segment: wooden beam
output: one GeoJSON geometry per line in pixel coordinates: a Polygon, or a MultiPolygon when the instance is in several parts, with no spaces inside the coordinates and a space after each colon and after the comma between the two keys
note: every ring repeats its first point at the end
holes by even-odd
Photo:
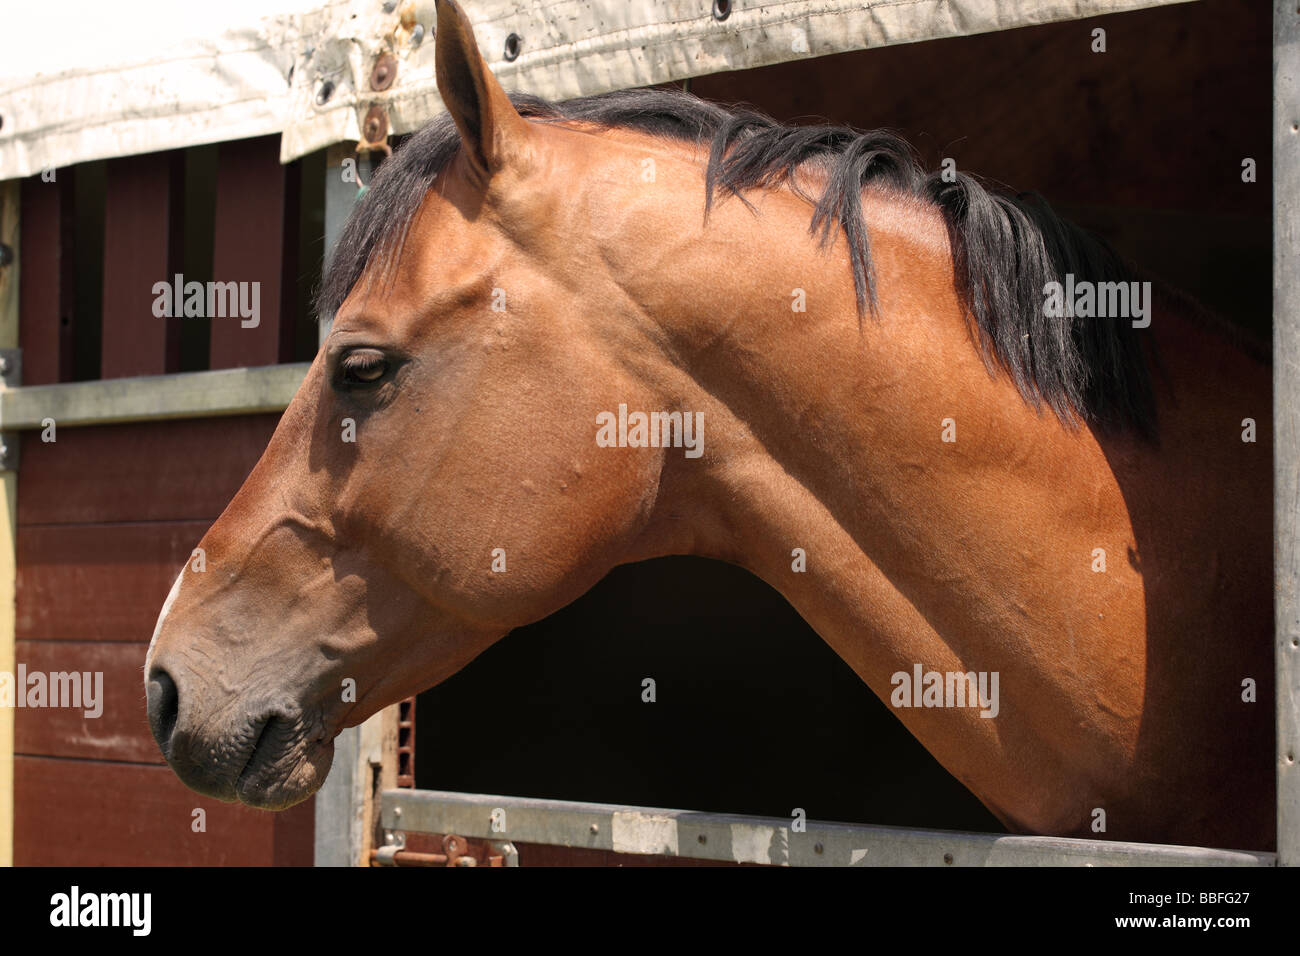
{"type": "Polygon", "coordinates": [[[59,427],[284,411],[311,367],[309,362],[257,368],[234,368],[215,371],[26,387],[0,392],[0,430],[41,429],[44,418],[53,418],[59,427]]]}
{"type": "MultiPolygon", "coordinates": [[[[13,471],[0,472],[0,671],[14,672],[16,665],[16,504],[17,474],[13,471]]],[[[13,256],[8,265],[0,265],[0,350],[18,347],[21,257],[20,244],[20,183],[16,181],[0,182],[0,241],[13,256]]],[[[13,861],[14,730],[14,710],[0,707],[0,867],[11,866],[13,861]]]]}
{"type": "Polygon", "coordinates": [[[1292,0],[1274,0],[1274,117],[1273,124],[1274,214],[1274,348],[1275,580],[1278,783],[1277,853],[1279,865],[1300,866],[1300,707],[1300,416],[1300,282],[1295,267],[1300,258],[1300,86],[1300,13],[1292,0]]]}

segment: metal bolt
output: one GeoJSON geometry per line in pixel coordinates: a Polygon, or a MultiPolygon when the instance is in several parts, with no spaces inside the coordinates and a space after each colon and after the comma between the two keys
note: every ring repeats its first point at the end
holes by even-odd
{"type": "Polygon", "coordinates": [[[394,807],[394,816],[398,818],[402,816],[402,807],[394,807]]]}
{"type": "Polygon", "coordinates": [[[372,70],[370,81],[371,88],[376,91],[382,91],[388,89],[392,84],[395,78],[397,70],[397,63],[394,57],[389,53],[385,52],[377,60],[372,70]]]}
{"type": "Polygon", "coordinates": [[[412,31],[411,41],[412,47],[419,46],[422,41],[424,34],[424,26],[417,23],[412,31]]]}
{"type": "Polygon", "coordinates": [[[384,140],[388,132],[388,120],[386,112],[381,106],[373,105],[366,113],[363,123],[363,133],[368,143],[377,144],[384,140]]]}
{"type": "Polygon", "coordinates": [[[8,375],[12,368],[9,358],[6,356],[0,356],[0,377],[8,375]]]}
{"type": "Polygon", "coordinates": [[[593,822],[590,826],[590,831],[593,835],[599,833],[599,825],[593,822]]]}
{"type": "Polygon", "coordinates": [[[396,0],[384,0],[382,7],[383,12],[388,13],[392,13],[397,6],[396,0]]]}
{"type": "Polygon", "coordinates": [[[7,244],[0,243],[0,267],[9,266],[14,260],[14,256],[13,249],[7,244]]]}
{"type": "Polygon", "coordinates": [[[814,845],[814,852],[817,854],[821,854],[825,851],[822,843],[819,842],[814,845]]]}
{"type": "Polygon", "coordinates": [[[705,833],[700,833],[697,839],[700,844],[705,844],[707,841],[707,837],[705,833]]]}
{"type": "Polygon", "coordinates": [[[953,863],[953,857],[951,853],[945,853],[943,859],[945,864],[949,864],[949,865],[953,863]]]}

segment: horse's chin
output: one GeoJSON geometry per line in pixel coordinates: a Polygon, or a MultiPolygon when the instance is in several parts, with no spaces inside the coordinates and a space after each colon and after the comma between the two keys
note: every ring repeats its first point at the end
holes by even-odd
{"type": "Polygon", "coordinates": [[[277,811],[286,809],[311,797],[323,784],[330,770],[334,754],[333,740],[316,742],[276,753],[265,748],[258,748],[235,783],[234,796],[241,803],[259,809],[277,811]]]}

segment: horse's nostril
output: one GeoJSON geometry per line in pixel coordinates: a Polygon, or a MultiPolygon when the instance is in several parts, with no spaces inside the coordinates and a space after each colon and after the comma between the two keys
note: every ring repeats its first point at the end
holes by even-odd
{"type": "Polygon", "coordinates": [[[174,682],[167,671],[155,667],[150,674],[147,686],[147,711],[151,730],[165,757],[169,755],[169,744],[176,722],[178,711],[178,691],[174,682]]]}

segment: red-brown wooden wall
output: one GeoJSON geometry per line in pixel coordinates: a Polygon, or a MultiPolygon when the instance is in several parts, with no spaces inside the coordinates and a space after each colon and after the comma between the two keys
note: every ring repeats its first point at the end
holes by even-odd
{"type": "MultiPolygon", "coordinates": [[[[177,573],[253,467],[275,428],[278,414],[58,429],[52,444],[33,431],[23,436],[17,498],[17,660],[30,670],[103,672],[103,716],[90,720],[79,710],[49,708],[16,710],[14,860],[17,865],[309,865],[312,861],[314,802],[275,815],[205,798],[187,789],[164,764],[145,717],[143,662],[157,614],[177,573]],[[206,811],[206,831],[193,832],[193,810],[206,811]]],[[[179,321],[154,317],[152,285],[179,271],[183,164],[179,153],[110,160],[106,168],[103,212],[105,227],[99,374],[105,378],[176,371],[179,321]]],[[[296,169],[279,167],[274,137],[222,145],[218,166],[213,268],[216,279],[262,282],[261,323],[257,329],[242,329],[237,318],[211,320],[212,366],[264,365],[292,357],[292,298],[281,291],[296,286],[296,169]]],[[[72,171],[64,169],[54,185],[35,178],[24,183],[20,332],[28,386],[70,380],[78,330],[73,308],[72,171]]]]}

